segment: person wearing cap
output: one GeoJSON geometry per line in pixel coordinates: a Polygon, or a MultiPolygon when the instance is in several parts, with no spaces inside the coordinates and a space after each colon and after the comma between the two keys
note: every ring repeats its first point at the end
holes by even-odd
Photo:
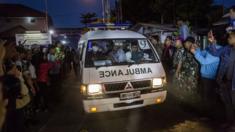
{"type": "Polygon", "coordinates": [[[174,73],[173,82],[178,90],[181,91],[184,87],[185,86],[182,75],[182,66],[184,55],[185,49],[184,49],[182,40],[179,38],[177,38],[175,42],[175,46],[176,50],[174,55],[173,58],[173,65],[174,73]]]}
{"type": "Polygon", "coordinates": [[[176,50],[174,55],[173,58],[173,67],[175,70],[175,75],[176,79],[180,79],[180,75],[182,64],[184,54],[185,50],[184,49],[182,40],[179,38],[177,40],[176,38],[175,46],[176,50]]]}
{"type": "Polygon", "coordinates": [[[182,78],[182,84],[184,84],[184,90],[188,91],[193,94],[197,93],[198,91],[198,79],[199,67],[198,63],[195,59],[193,55],[190,51],[191,48],[194,43],[195,45],[195,39],[193,37],[189,37],[184,41],[185,53],[184,51],[184,56],[182,62],[181,72],[182,78]]]}

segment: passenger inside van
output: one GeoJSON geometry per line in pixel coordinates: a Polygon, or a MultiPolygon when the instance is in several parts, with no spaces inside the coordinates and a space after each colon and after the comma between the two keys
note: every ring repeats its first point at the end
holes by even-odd
{"type": "Polygon", "coordinates": [[[122,45],[120,45],[114,44],[113,48],[109,55],[114,63],[119,63],[126,62],[126,55],[122,47],[122,45]]]}
{"type": "Polygon", "coordinates": [[[89,67],[97,66],[101,66],[122,65],[126,65],[129,63],[149,63],[156,62],[156,60],[155,56],[152,51],[151,47],[149,45],[148,41],[142,40],[95,40],[93,41],[89,41],[88,44],[87,48],[86,53],[85,65],[89,67]]]}
{"type": "Polygon", "coordinates": [[[89,58],[93,61],[91,61],[87,59],[86,60],[86,64],[90,65],[91,67],[94,63],[94,61],[99,60],[107,59],[106,58],[104,54],[103,55],[102,49],[98,46],[96,42],[91,43],[89,45],[89,49],[86,55],[88,59],[89,58]]]}
{"type": "Polygon", "coordinates": [[[143,51],[140,50],[138,44],[132,44],[131,47],[131,51],[130,51],[126,53],[127,61],[133,63],[138,63],[142,62],[144,58],[144,54],[143,51]]]}

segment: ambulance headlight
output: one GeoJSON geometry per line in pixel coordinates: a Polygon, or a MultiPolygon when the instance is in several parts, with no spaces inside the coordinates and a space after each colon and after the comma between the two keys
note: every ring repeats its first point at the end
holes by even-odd
{"type": "Polygon", "coordinates": [[[152,87],[154,88],[158,88],[163,86],[163,81],[165,81],[161,78],[154,78],[152,81],[152,87]]]}
{"type": "Polygon", "coordinates": [[[87,87],[87,91],[88,95],[99,95],[103,93],[102,89],[102,85],[98,84],[89,84],[87,87]]]}

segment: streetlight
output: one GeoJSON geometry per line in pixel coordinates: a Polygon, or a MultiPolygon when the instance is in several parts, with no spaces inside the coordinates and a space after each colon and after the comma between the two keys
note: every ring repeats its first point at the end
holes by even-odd
{"type": "Polygon", "coordinates": [[[54,34],[54,30],[50,29],[49,32],[49,34],[53,35],[54,34]]]}
{"type": "Polygon", "coordinates": [[[67,43],[66,40],[62,40],[61,43],[64,45],[67,43]]]}

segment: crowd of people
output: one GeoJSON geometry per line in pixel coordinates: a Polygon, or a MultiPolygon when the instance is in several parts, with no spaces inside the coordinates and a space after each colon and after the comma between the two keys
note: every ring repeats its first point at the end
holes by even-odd
{"type": "Polygon", "coordinates": [[[67,47],[62,46],[59,42],[54,45],[46,46],[33,46],[30,50],[22,46],[17,46],[13,43],[10,43],[6,41],[0,40],[0,95],[0,127],[2,128],[2,132],[25,132],[26,127],[32,125],[38,121],[34,118],[39,112],[48,112],[49,105],[50,101],[48,97],[50,92],[53,88],[58,87],[58,80],[62,79],[71,69],[72,65],[74,51],[67,47]]]}
{"type": "MultiPolygon", "coordinates": [[[[78,61],[76,58],[76,51],[63,46],[59,43],[45,47],[36,46],[29,49],[22,46],[17,46],[13,43],[10,43],[6,41],[0,40],[0,128],[2,128],[2,132],[24,132],[26,126],[33,122],[35,115],[39,112],[47,112],[49,105],[48,95],[51,88],[58,86],[57,83],[65,74],[70,72],[74,65],[75,74],[77,74],[78,61]]],[[[181,92],[185,91],[198,94],[199,93],[203,101],[212,112],[216,107],[217,101],[221,100],[225,109],[225,113],[228,126],[231,125],[235,126],[235,52],[235,7],[230,9],[231,26],[227,28],[228,40],[227,46],[223,46],[219,44],[212,30],[208,32],[208,39],[209,45],[203,50],[201,45],[195,38],[191,36],[187,25],[184,21],[180,20],[177,23],[179,27],[179,35],[166,37],[163,48],[161,45],[158,36],[152,36],[151,40],[160,56],[168,75],[173,73],[173,84],[179,88],[181,92]],[[199,87],[199,81],[201,84],[199,87]]],[[[137,45],[133,43],[132,48],[133,50],[128,52],[127,55],[122,51],[118,50],[118,47],[113,47],[109,55],[112,57],[113,61],[121,62],[129,56],[129,60],[138,61],[145,56],[143,53],[139,52],[137,45]],[[126,57],[121,58],[117,57],[117,54],[122,54],[126,57]]],[[[94,45],[92,51],[99,51],[94,45]]],[[[90,58],[95,58],[91,56],[90,58]]]]}
{"type": "Polygon", "coordinates": [[[235,6],[230,9],[230,15],[231,21],[230,25],[227,29],[227,46],[222,46],[216,38],[215,34],[212,30],[208,31],[208,45],[206,48],[202,48],[203,46],[195,38],[191,36],[187,26],[183,21],[178,21],[179,31],[179,36],[168,36],[165,40],[164,45],[161,50],[159,44],[159,36],[152,36],[151,39],[157,50],[160,54],[162,59],[163,64],[166,70],[168,75],[173,76],[171,80],[174,86],[178,88],[182,94],[185,90],[188,93],[194,93],[192,95],[199,95],[203,103],[205,108],[208,109],[208,113],[213,113],[217,107],[222,107],[217,103],[221,101],[225,111],[226,121],[225,126],[235,126],[235,110],[235,68],[235,6]]]}

